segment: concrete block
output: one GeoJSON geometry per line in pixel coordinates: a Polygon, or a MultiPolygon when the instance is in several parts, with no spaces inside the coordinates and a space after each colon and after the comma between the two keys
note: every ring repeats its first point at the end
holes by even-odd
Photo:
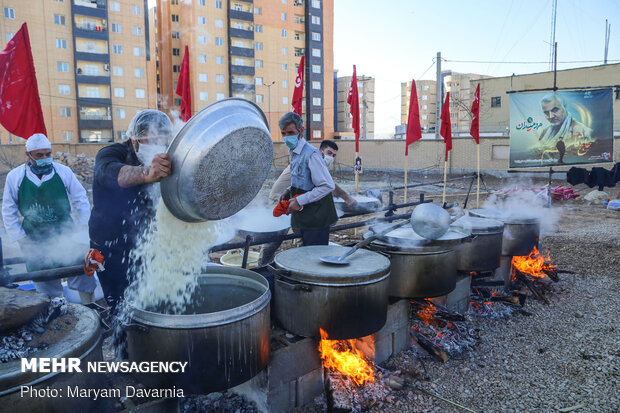
{"type": "Polygon", "coordinates": [[[392,345],[393,343],[393,339],[392,334],[382,336],[381,338],[376,338],[375,345],[375,363],[379,364],[385,361],[390,357],[391,357],[393,353],[393,349],[392,345]]]}
{"type": "Polygon", "coordinates": [[[323,369],[321,368],[313,371],[298,378],[296,390],[296,403],[295,407],[300,407],[312,402],[317,396],[321,395],[324,391],[323,369]]]}
{"type": "Polygon", "coordinates": [[[393,333],[393,345],[392,343],[393,351],[393,356],[409,348],[411,342],[410,335],[410,326],[406,326],[406,328],[399,329],[399,330],[393,333]]]}
{"type": "Polygon", "coordinates": [[[292,381],[269,390],[267,397],[267,401],[270,413],[277,413],[286,412],[296,407],[296,381],[292,381]]]}
{"type": "Polygon", "coordinates": [[[408,299],[402,299],[388,306],[387,317],[385,325],[376,334],[377,336],[382,337],[392,333],[408,325],[409,321],[410,304],[408,299]]]}
{"type": "Polygon", "coordinates": [[[272,352],[271,359],[268,367],[269,383],[269,388],[271,389],[292,381],[306,374],[322,367],[322,363],[318,351],[318,341],[313,339],[308,338],[272,352]]]}
{"type": "Polygon", "coordinates": [[[470,299],[471,279],[470,275],[457,276],[456,286],[453,291],[446,295],[430,299],[433,303],[444,306],[451,310],[465,315],[469,309],[470,299]]]}

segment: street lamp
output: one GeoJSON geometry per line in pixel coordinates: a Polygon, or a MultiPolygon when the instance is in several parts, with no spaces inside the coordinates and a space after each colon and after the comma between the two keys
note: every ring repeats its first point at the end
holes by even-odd
{"type": "Polygon", "coordinates": [[[270,101],[270,87],[276,83],[276,81],[272,81],[270,84],[266,84],[266,86],[268,89],[268,126],[270,133],[271,131],[271,126],[270,128],[271,120],[270,101]]]}

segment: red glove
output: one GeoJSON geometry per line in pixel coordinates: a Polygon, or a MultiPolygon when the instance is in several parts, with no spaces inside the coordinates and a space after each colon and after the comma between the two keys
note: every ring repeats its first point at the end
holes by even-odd
{"type": "Polygon", "coordinates": [[[104,256],[96,249],[91,248],[87,254],[85,259],[84,266],[84,271],[88,276],[92,276],[95,271],[104,271],[105,269],[103,265],[104,261],[104,256]]]}
{"type": "MultiPolygon", "coordinates": [[[[279,217],[284,214],[289,215],[287,211],[289,206],[290,201],[288,200],[281,200],[275,207],[273,211],[273,212],[274,217],[279,217]]],[[[292,198],[295,198],[302,194],[299,194],[292,198]]]]}

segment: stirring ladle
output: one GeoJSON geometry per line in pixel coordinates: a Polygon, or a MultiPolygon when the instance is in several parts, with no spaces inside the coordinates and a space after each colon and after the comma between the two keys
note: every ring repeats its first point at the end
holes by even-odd
{"type": "Polygon", "coordinates": [[[355,252],[356,250],[369,244],[376,239],[386,234],[411,222],[408,218],[407,220],[400,222],[388,227],[384,230],[371,236],[360,242],[356,244],[347,251],[341,256],[324,256],[320,257],[320,260],[325,263],[337,265],[346,265],[351,262],[346,258],[355,252]]]}

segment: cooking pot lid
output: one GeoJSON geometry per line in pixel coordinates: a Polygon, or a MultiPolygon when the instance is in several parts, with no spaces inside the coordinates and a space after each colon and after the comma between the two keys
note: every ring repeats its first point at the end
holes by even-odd
{"type": "Polygon", "coordinates": [[[510,210],[490,209],[476,209],[468,211],[470,216],[499,220],[507,224],[539,224],[539,219],[533,215],[526,213],[528,212],[510,210]]]}
{"type": "Polygon", "coordinates": [[[248,100],[239,98],[228,98],[216,102],[204,108],[193,116],[176,135],[168,150],[172,165],[172,174],[161,181],[161,190],[163,201],[174,216],[186,222],[198,222],[208,220],[218,220],[231,216],[247,205],[257,194],[269,172],[273,157],[273,145],[264,113],[256,104],[248,100]]]}
{"type": "MultiPolygon", "coordinates": [[[[384,242],[383,243],[393,246],[405,248],[416,248],[429,246],[446,246],[455,245],[461,243],[468,235],[457,231],[451,230],[447,231],[443,236],[435,240],[426,239],[417,234],[410,226],[405,226],[396,229],[377,239],[384,242]]],[[[384,228],[393,224],[382,223],[370,226],[370,230],[374,233],[378,233],[385,229],[384,228]]]]}
{"type": "Polygon", "coordinates": [[[504,223],[498,220],[467,216],[463,216],[452,223],[451,227],[456,229],[463,233],[476,235],[491,234],[502,232],[504,227],[504,223]]]}
{"type": "Polygon", "coordinates": [[[335,206],[345,212],[372,212],[378,210],[381,206],[381,201],[377,198],[368,196],[356,195],[351,196],[357,201],[357,205],[351,206],[347,205],[343,199],[338,197],[334,197],[335,206]]]}
{"type": "Polygon", "coordinates": [[[229,218],[231,223],[238,231],[242,231],[246,233],[267,233],[284,231],[290,228],[290,216],[286,215],[275,217],[272,210],[268,209],[251,207],[252,208],[246,208],[229,218]]]}
{"type": "Polygon", "coordinates": [[[379,280],[389,273],[390,263],[388,258],[378,253],[362,249],[356,251],[348,257],[350,264],[346,265],[335,265],[322,262],[319,257],[326,256],[339,256],[347,252],[350,248],[339,246],[306,246],[298,248],[289,249],[276,255],[275,262],[278,268],[291,272],[287,276],[297,281],[311,284],[326,285],[346,285],[371,283],[379,280]]]}

